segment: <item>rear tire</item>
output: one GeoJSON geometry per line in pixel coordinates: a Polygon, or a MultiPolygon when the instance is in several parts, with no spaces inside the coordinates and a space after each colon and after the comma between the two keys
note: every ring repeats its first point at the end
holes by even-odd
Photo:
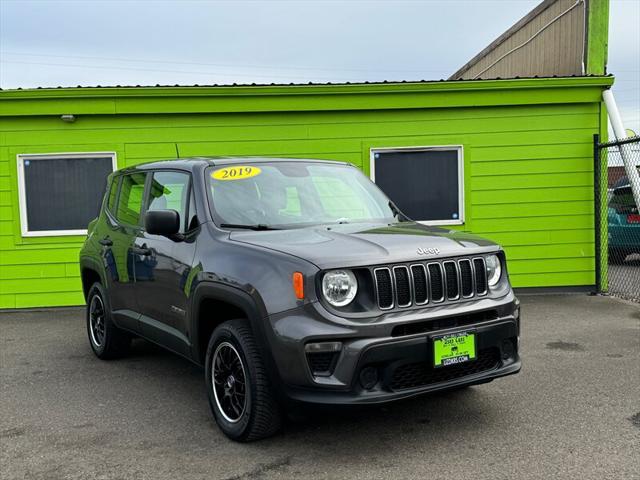
{"type": "Polygon", "coordinates": [[[104,289],[100,283],[95,283],[91,286],[87,299],[86,322],[90,346],[97,357],[104,360],[112,359],[121,357],[127,353],[131,342],[131,336],[115,326],[112,320],[109,301],[104,289]]]}
{"type": "Polygon", "coordinates": [[[206,356],[205,378],[210,406],[217,424],[226,436],[236,441],[243,442],[253,441],[271,436],[279,431],[282,421],[282,415],[266,371],[265,365],[247,321],[239,319],[225,322],[215,329],[210,339],[206,356]]]}

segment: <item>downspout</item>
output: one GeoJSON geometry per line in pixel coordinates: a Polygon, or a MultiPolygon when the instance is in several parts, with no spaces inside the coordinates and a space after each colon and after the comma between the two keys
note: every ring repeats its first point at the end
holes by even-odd
{"type": "MultiPolygon", "coordinates": [[[[628,137],[625,130],[611,89],[607,89],[603,91],[603,98],[607,108],[608,114],[616,140],[622,140],[628,137]]],[[[625,149],[618,147],[622,159],[626,174],[630,184],[636,206],[640,206],[640,174],[637,167],[633,165],[632,160],[625,149]]]]}

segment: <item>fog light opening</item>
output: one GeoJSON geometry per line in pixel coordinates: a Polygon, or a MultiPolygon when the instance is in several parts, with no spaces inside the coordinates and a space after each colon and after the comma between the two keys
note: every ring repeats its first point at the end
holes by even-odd
{"type": "Polygon", "coordinates": [[[509,339],[505,340],[503,340],[501,348],[502,352],[502,359],[505,360],[511,359],[514,355],[514,349],[513,342],[509,339]]]}
{"type": "Polygon", "coordinates": [[[369,366],[362,369],[359,376],[361,386],[365,389],[369,390],[373,389],[378,382],[378,372],[377,368],[369,366]]]}

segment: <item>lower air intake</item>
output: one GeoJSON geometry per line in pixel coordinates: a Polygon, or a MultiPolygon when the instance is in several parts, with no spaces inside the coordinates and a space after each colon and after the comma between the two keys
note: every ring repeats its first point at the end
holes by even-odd
{"type": "Polygon", "coordinates": [[[500,358],[500,354],[499,350],[495,348],[480,351],[476,360],[465,363],[439,368],[434,368],[430,362],[425,362],[413,363],[399,366],[394,372],[389,387],[393,390],[403,390],[425,386],[449,381],[471,375],[492,370],[499,366],[500,358]]]}
{"type": "Polygon", "coordinates": [[[310,369],[314,376],[328,376],[332,374],[340,352],[308,352],[306,355],[310,369]]]}

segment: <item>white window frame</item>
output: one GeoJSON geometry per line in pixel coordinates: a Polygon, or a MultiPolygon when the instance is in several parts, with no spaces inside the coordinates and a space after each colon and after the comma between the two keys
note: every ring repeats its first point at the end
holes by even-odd
{"type": "Polygon", "coordinates": [[[40,231],[30,231],[28,226],[27,207],[24,167],[24,161],[45,161],[50,159],[71,158],[87,159],[99,157],[111,157],[112,163],[112,172],[117,170],[117,157],[115,152],[72,152],[68,153],[24,154],[17,154],[17,172],[21,236],[26,237],[65,236],[80,235],[87,235],[87,229],[52,230],[40,231]]]}
{"type": "Polygon", "coordinates": [[[464,185],[464,166],[463,145],[444,145],[440,146],[419,146],[397,147],[380,147],[370,148],[370,179],[375,182],[375,153],[411,152],[440,151],[456,151],[458,164],[458,190],[459,218],[446,220],[431,220],[429,221],[414,219],[417,223],[428,225],[463,225],[465,222],[464,185]]]}

